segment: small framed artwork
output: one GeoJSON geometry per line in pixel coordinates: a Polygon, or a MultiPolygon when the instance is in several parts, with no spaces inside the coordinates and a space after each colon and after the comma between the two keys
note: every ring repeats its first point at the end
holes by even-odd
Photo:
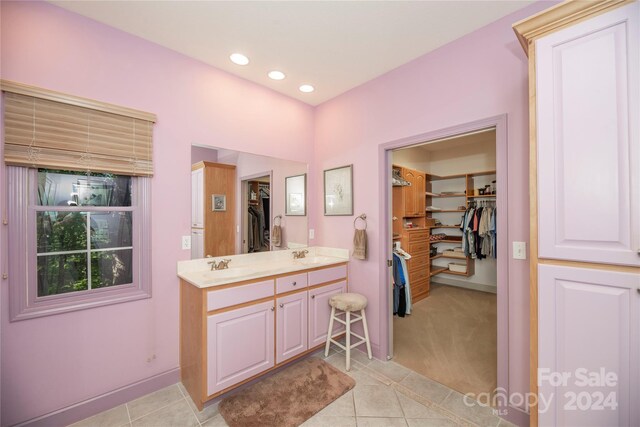
{"type": "Polygon", "coordinates": [[[212,196],[212,211],[226,211],[226,195],[222,195],[214,194],[212,196]]]}
{"type": "Polygon", "coordinates": [[[324,171],[324,216],[353,215],[353,186],[352,182],[353,172],[353,165],[346,166],[335,168],[324,171]]]}
{"type": "Polygon", "coordinates": [[[285,180],[285,188],[286,198],[285,215],[290,216],[306,216],[306,174],[301,174],[301,175],[286,177],[285,180]]]}

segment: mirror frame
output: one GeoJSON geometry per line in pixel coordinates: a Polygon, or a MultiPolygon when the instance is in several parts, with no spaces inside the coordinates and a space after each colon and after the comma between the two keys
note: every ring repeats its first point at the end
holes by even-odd
{"type": "Polygon", "coordinates": [[[285,178],[285,216],[306,216],[307,212],[306,208],[307,206],[306,194],[307,184],[307,173],[291,176],[285,178]],[[302,200],[303,204],[302,213],[293,213],[291,209],[290,196],[295,193],[289,193],[289,185],[290,179],[293,183],[293,180],[302,177],[303,181],[303,187],[302,200]]]}

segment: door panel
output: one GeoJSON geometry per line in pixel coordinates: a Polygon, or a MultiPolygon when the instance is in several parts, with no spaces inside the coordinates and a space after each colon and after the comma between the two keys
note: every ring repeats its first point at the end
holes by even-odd
{"type": "Polygon", "coordinates": [[[299,292],[299,293],[276,299],[277,312],[276,317],[276,363],[280,363],[307,350],[308,342],[308,327],[307,306],[308,292],[299,292]]]}
{"type": "MultiPolygon", "coordinates": [[[[347,286],[346,281],[342,281],[334,284],[314,289],[309,291],[309,342],[308,349],[326,342],[328,328],[331,311],[328,301],[334,295],[346,292],[347,286]]],[[[345,327],[338,322],[334,322],[334,334],[345,331],[345,327]]]]}
{"type": "Polygon", "coordinates": [[[638,107],[640,74],[639,57],[638,2],[612,11],[542,38],[536,42],[538,178],[539,257],[619,264],[640,265],[640,208],[640,149],[639,144],[640,114],[638,107]]]}
{"type": "Polygon", "coordinates": [[[539,321],[539,365],[538,378],[541,400],[552,400],[547,410],[545,403],[539,404],[539,422],[540,426],[565,425],[593,426],[614,425],[619,426],[640,425],[636,405],[640,398],[638,386],[640,347],[639,338],[640,330],[638,317],[640,278],[639,274],[547,265],[539,265],[539,301],[538,305],[539,321]],[[589,385],[581,384],[582,378],[588,375],[598,375],[600,379],[609,378],[609,384],[589,385]],[[565,380],[551,377],[558,374],[566,376],[565,380]],[[599,410],[596,406],[599,401],[605,407],[599,410]],[[607,399],[616,405],[606,405],[607,399]]]}
{"type": "Polygon", "coordinates": [[[271,301],[209,316],[207,320],[207,371],[208,391],[209,395],[222,390],[274,366],[274,303],[271,301]]]}

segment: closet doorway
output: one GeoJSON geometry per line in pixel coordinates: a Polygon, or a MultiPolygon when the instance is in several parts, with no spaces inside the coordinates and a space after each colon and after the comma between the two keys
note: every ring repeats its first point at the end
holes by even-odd
{"type": "Polygon", "coordinates": [[[242,239],[242,253],[253,253],[271,251],[271,245],[270,239],[272,203],[271,202],[271,189],[272,175],[270,171],[241,178],[241,183],[242,205],[241,209],[242,215],[242,229],[241,233],[242,239]]]}
{"type": "Polygon", "coordinates": [[[391,264],[385,298],[388,302],[388,357],[398,363],[464,394],[494,393],[499,386],[507,390],[508,354],[507,253],[506,226],[506,176],[506,116],[494,118],[388,144],[383,147],[385,173],[387,232],[384,252],[391,264]]]}

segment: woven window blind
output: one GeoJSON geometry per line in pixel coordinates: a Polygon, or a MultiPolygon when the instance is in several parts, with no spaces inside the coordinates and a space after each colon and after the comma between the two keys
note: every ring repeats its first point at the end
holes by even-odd
{"type": "MultiPolygon", "coordinates": [[[[73,101],[73,97],[65,96],[61,97],[63,102],[9,91],[3,83],[4,99],[4,126],[5,138],[4,155],[6,164],[20,166],[111,173],[136,176],[153,176],[152,149],[152,131],[153,121],[109,112],[107,108],[95,109],[64,102],[65,98],[73,101]]],[[[96,105],[109,105],[96,102],[96,105]]]]}

